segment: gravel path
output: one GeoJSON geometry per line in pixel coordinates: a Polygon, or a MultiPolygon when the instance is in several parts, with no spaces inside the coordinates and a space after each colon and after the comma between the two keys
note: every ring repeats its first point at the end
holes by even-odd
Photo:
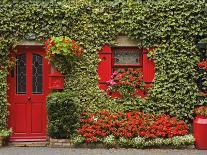
{"type": "Polygon", "coordinates": [[[57,148],[39,147],[2,147],[4,148],[0,148],[0,155],[207,155],[207,150],[197,150],[193,149],[179,150],[159,149],[148,149],[144,150],[138,149],[86,149],[80,148],[76,149],[64,148],[57,148]]]}

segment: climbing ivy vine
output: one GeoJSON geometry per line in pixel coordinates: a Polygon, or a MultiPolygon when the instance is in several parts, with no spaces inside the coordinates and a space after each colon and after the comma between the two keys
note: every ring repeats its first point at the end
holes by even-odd
{"type": "Polygon", "coordinates": [[[93,111],[104,108],[115,110],[124,110],[137,109],[154,113],[168,113],[174,116],[188,120],[192,118],[193,114],[193,109],[196,104],[196,99],[198,91],[196,84],[196,66],[199,60],[196,44],[199,35],[207,34],[207,13],[205,4],[202,0],[198,1],[192,0],[150,0],[146,1],[126,0],[106,1],[83,0],[71,2],[57,0],[39,1],[26,0],[10,2],[6,0],[0,3],[0,61],[1,65],[0,72],[0,96],[1,100],[0,107],[0,129],[6,128],[7,108],[7,96],[6,92],[7,88],[6,78],[10,62],[8,58],[9,50],[11,48],[30,34],[34,34],[40,42],[51,36],[67,36],[78,41],[85,50],[84,56],[74,64],[72,70],[65,75],[65,92],[70,91],[77,92],[74,100],[80,104],[84,110],[93,111]],[[114,44],[115,37],[120,34],[123,34],[137,40],[139,47],[155,47],[154,54],[149,56],[155,58],[156,70],[156,76],[154,81],[154,85],[149,94],[144,100],[138,98],[125,101],[115,100],[108,98],[97,86],[98,80],[97,71],[98,59],[97,50],[101,49],[102,45],[106,43],[114,44]]]}

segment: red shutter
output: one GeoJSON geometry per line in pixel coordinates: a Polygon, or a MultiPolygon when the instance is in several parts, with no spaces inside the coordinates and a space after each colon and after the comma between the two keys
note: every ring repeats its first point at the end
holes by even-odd
{"type": "Polygon", "coordinates": [[[97,70],[99,79],[98,82],[99,88],[103,90],[106,90],[108,87],[106,82],[109,80],[110,80],[112,72],[112,54],[111,47],[107,44],[106,43],[98,53],[99,59],[101,59],[101,60],[98,65],[98,69],[97,70]]]}
{"type": "Polygon", "coordinates": [[[149,52],[153,52],[153,48],[149,48],[151,49],[144,49],[143,52],[143,76],[146,87],[146,89],[150,88],[154,79],[155,75],[155,65],[153,61],[153,60],[148,59],[147,54],[149,52]]]}

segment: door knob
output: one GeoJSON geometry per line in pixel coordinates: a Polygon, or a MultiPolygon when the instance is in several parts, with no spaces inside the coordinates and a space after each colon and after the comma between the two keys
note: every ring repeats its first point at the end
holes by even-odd
{"type": "Polygon", "coordinates": [[[31,97],[28,97],[28,100],[31,100],[31,97]]]}

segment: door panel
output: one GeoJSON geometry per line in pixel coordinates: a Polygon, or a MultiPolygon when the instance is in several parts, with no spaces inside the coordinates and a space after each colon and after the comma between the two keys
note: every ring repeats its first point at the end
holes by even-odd
{"type": "Polygon", "coordinates": [[[46,140],[46,96],[49,94],[48,85],[49,65],[47,60],[44,58],[45,54],[44,49],[36,47],[30,48],[20,47],[22,48],[18,48],[18,51],[16,55],[17,60],[13,75],[9,75],[8,80],[9,89],[8,92],[8,98],[10,105],[10,111],[9,124],[13,131],[10,141],[42,141],[46,140]]]}
{"type": "Polygon", "coordinates": [[[16,133],[26,133],[27,131],[27,111],[26,104],[24,103],[15,103],[15,107],[14,116],[13,118],[15,119],[15,129],[14,129],[16,133]]]}
{"type": "Polygon", "coordinates": [[[32,129],[31,133],[40,133],[43,131],[43,127],[42,124],[43,126],[42,122],[43,124],[42,117],[43,119],[42,113],[43,113],[42,109],[43,109],[42,107],[43,103],[32,103],[32,107],[31,120],[32,125],[31,129],[32,129]]]}

